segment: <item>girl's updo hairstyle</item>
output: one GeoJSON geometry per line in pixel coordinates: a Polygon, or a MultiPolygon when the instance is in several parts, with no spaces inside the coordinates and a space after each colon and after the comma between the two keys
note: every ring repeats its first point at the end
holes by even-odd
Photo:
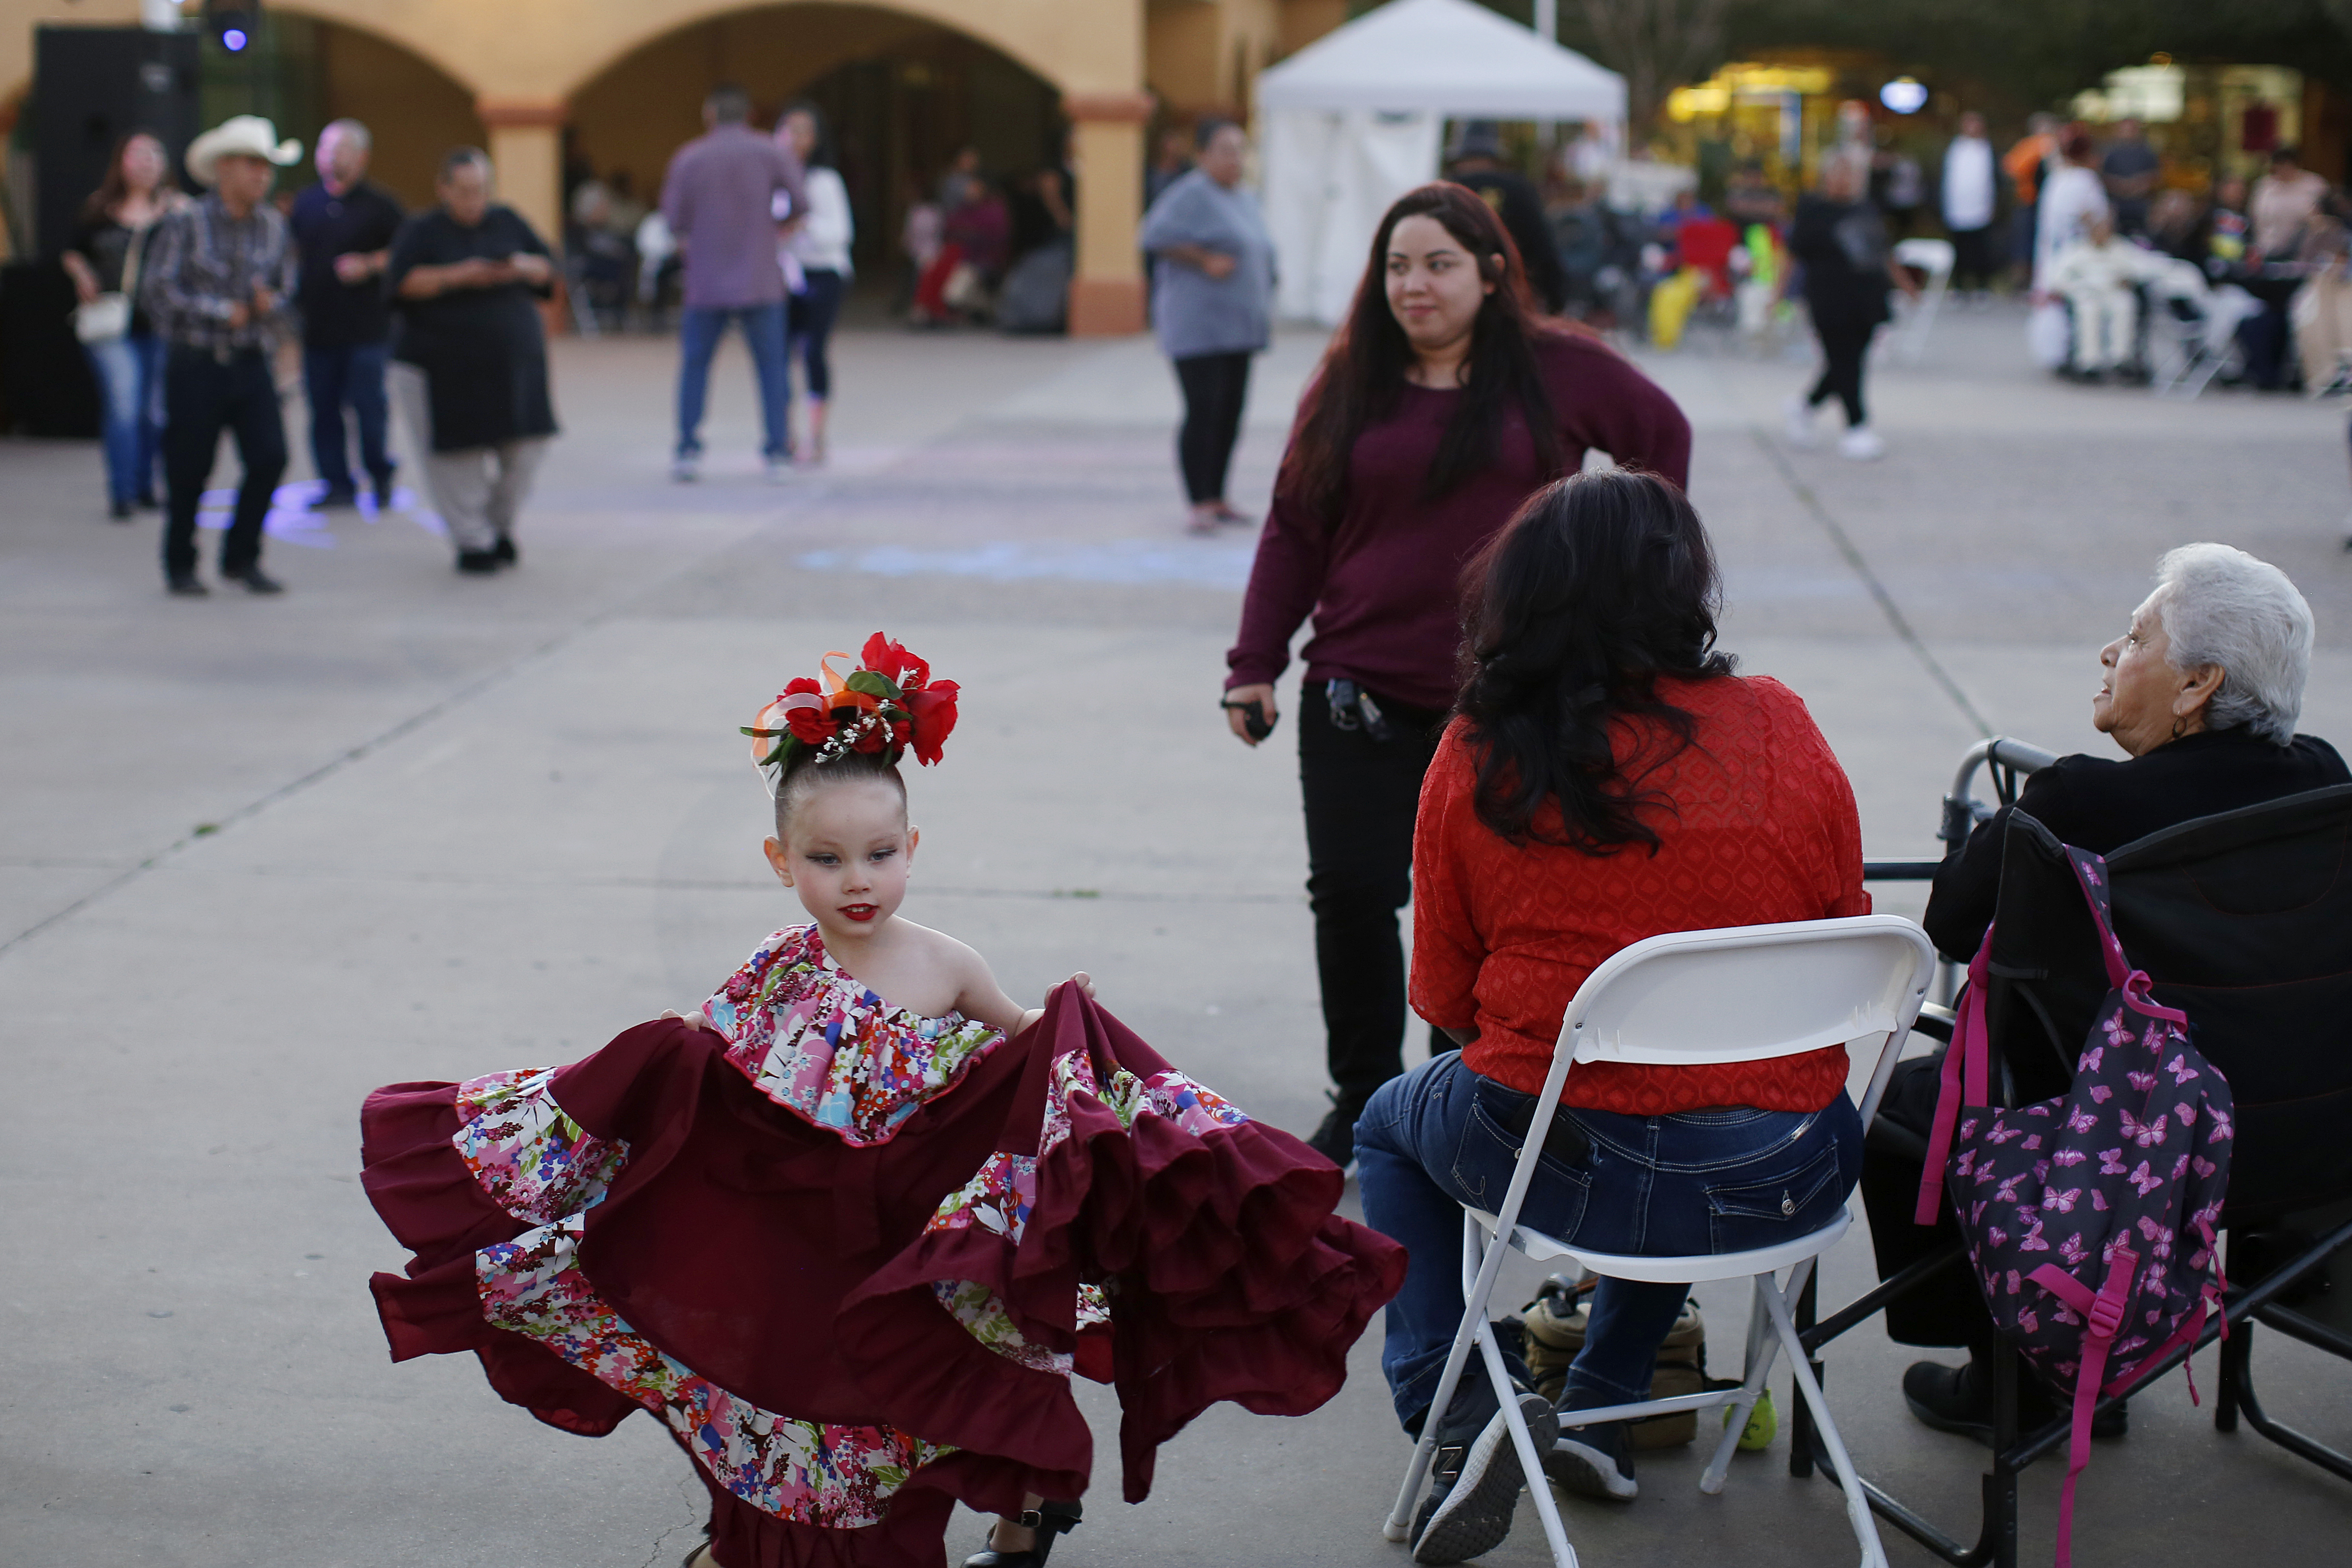
{"type": "Polygon", "coordinates": [[[1709,679],[1731,674],[1734,659],[1714,650],[1721,584],[1707,533],[1680,489],[1652,473],[1621,470],[1571,476],[1538,491],[1470,565],[1465,576],[1464,668],[1457,711],[1466,718],[1477,774],[1474,806],[1482,824],[1513,844],[1538,840],[1603,857],[1630,843],[1659,849],[1659,835],[1640,818],[1643,806],[1672,805],[1643,782],[1694,742],[1696,721],[1657,694],[1658,678],[1709,679]],[[1635,716],[1657,721],[1668,742],[1620,757],[1612,722],[1635,716]],[[1557,805],[1557,824],[1538,820],[1548,802],[1557,805]]]}
{"type": "Polygon", "coordinates": [[[902,816],[906,812],[907,792],[903,776],[886,752],[849,751],[827,761],[813,749],[802,749],[786,763],[775,793],[774,805],[777,837],[789,843],[791,816],[810,798],[828,787],[873,780],[886,782],[898,795],[902,816]]]}

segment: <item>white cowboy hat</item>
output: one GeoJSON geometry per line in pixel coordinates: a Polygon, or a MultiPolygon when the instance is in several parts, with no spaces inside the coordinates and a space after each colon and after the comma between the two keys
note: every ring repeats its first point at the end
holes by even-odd
{"type": "Polygon", "coordinates": [[[278,140],[276,128],[269,119],[253,115],[237,115],[193,140],[184,159],[190,176],[201,185],[214,185],[217,161],[224,156],[252,156],[281,167],[294,164],[301,159],[301,142],[296,139],[278,140]]]}

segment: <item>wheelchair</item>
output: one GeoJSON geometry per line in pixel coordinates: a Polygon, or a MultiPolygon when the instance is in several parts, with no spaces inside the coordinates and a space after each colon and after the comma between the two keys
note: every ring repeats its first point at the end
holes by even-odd
{"type": "MultiPolygon", "coordinates": [[[[2352,1458],[2268,1415],[2255,1391],[2252,1363],[2255,1324],[2352,1361],[2352,1027],[2300,1051],[2282,1048],[2278,1019],[2323,1008],[2352,1020],[2352,785],[2341,785],[2182,824],[2121,847],[2107,857],[2117,933],[2135,964],[2150,973],[2157,999],[2188,1012],[2200,1048],[2233,1084],[2240,1131],[2222,1227],[2226,1236],[2224,1313],[2191,1345],[2140,1370],[2130,1388],[2100,1401],[2102,1413],[2159,1379],[2225,1332],[2214,1423],[2225,1434],[2240,1424],[2333,1475],[2352,1481],[2352,1458]]],[[[2030,817],[2013,814],[2005,843],[1987,1007],[1997,1097],[2019,1105],[2061,1092],[2108,980],[2057,841],[2030,817]]],[[[2017,1358],[1995,1356],[1993,1451],[1975,1542],[1963,1542],[1865,1478],[1859,1482],[1871,1510],[1957,1568],[2016,1568],[2021,1471],[2067,1445],[2071,1423],[2065,1413],[2036,1432],[2021,1429],[2017,1358]]],[[[1841,1335],[1912,1293],[1947,1288],[1964,1250],[1953,1240],[1823,1317],[1810,1282],[1795,1310],[1800,1339],[1817,1378],[1825,1372],[1819,1352],[1841,1335]]],[[[2005,737],[1976,744],[1959,766],[1937,837],[1952,850],[1995,809],[1974,797],[1976,775],[1987,771],[1999,805],[2014,805],[2021,781],[2055,760],[2052,753],[2005,737]]],[[[1802,1478],[1832,1467],[1802,1403],[1793,1406],[1790,1473],[1802,1478]]],[[[1916,1030],[1949,1042],[1958,966],[1946,961],[1938,987],[1943,1006],[1923,1012],[1916,1030]]],[[[1937,861],[1866,861],[1868,881],[1930,880],[1937,861]]]]}

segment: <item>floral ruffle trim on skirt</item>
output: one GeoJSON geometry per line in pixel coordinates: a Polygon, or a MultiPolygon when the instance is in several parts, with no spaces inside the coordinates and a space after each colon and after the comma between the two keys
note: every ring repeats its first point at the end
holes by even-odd
{"type": "Polygon", "coordinates": [[[395,1236],[417,1254],[406,1278],[379,1274],[371,1282],[395,1359],[473,1349],[497,1393],[553,1426],[585,1436],[604,1436],[636,1408],[655,1414],[693,1460],[713,1500],[713,1542],[728,1568],[832,1568],[835,1565],[933,1564],[952,1498],[928,1489],[893,1503],[915,1471],[954,1452],[889,1427],[795,1419],[742,1400],[661,1352],[601,1299],[576,1262],[586,1211],[599,1204],[628,1159],[627,1144],[590,1135],[551,1097],[555,1069],[519,1069],[454,1084],[402,1084],[372,1094],[362,1113],[367,1191],[395,1236]]]}

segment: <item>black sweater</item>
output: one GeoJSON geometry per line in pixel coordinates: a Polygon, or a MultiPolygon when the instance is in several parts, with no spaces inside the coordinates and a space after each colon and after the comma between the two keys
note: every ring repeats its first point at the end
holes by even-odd
{"type": "MultiPolygon", "coordinates": [[[[2015,803],[2063,843],[2104,855],[2145,836],[2189,820],[2348,782],[2352,773],[2330,743],[2304,734],[2281,747],[2241,727],[2189,735],[2125,761],[2069,754],[2029,778],[2015,803]]],[[[1938,867],[1923,924],[1940,952],[1963,963],[1975,953],[1994,917],[2008,808],[1975,829],[1963,846],[1938,867]]]]}

